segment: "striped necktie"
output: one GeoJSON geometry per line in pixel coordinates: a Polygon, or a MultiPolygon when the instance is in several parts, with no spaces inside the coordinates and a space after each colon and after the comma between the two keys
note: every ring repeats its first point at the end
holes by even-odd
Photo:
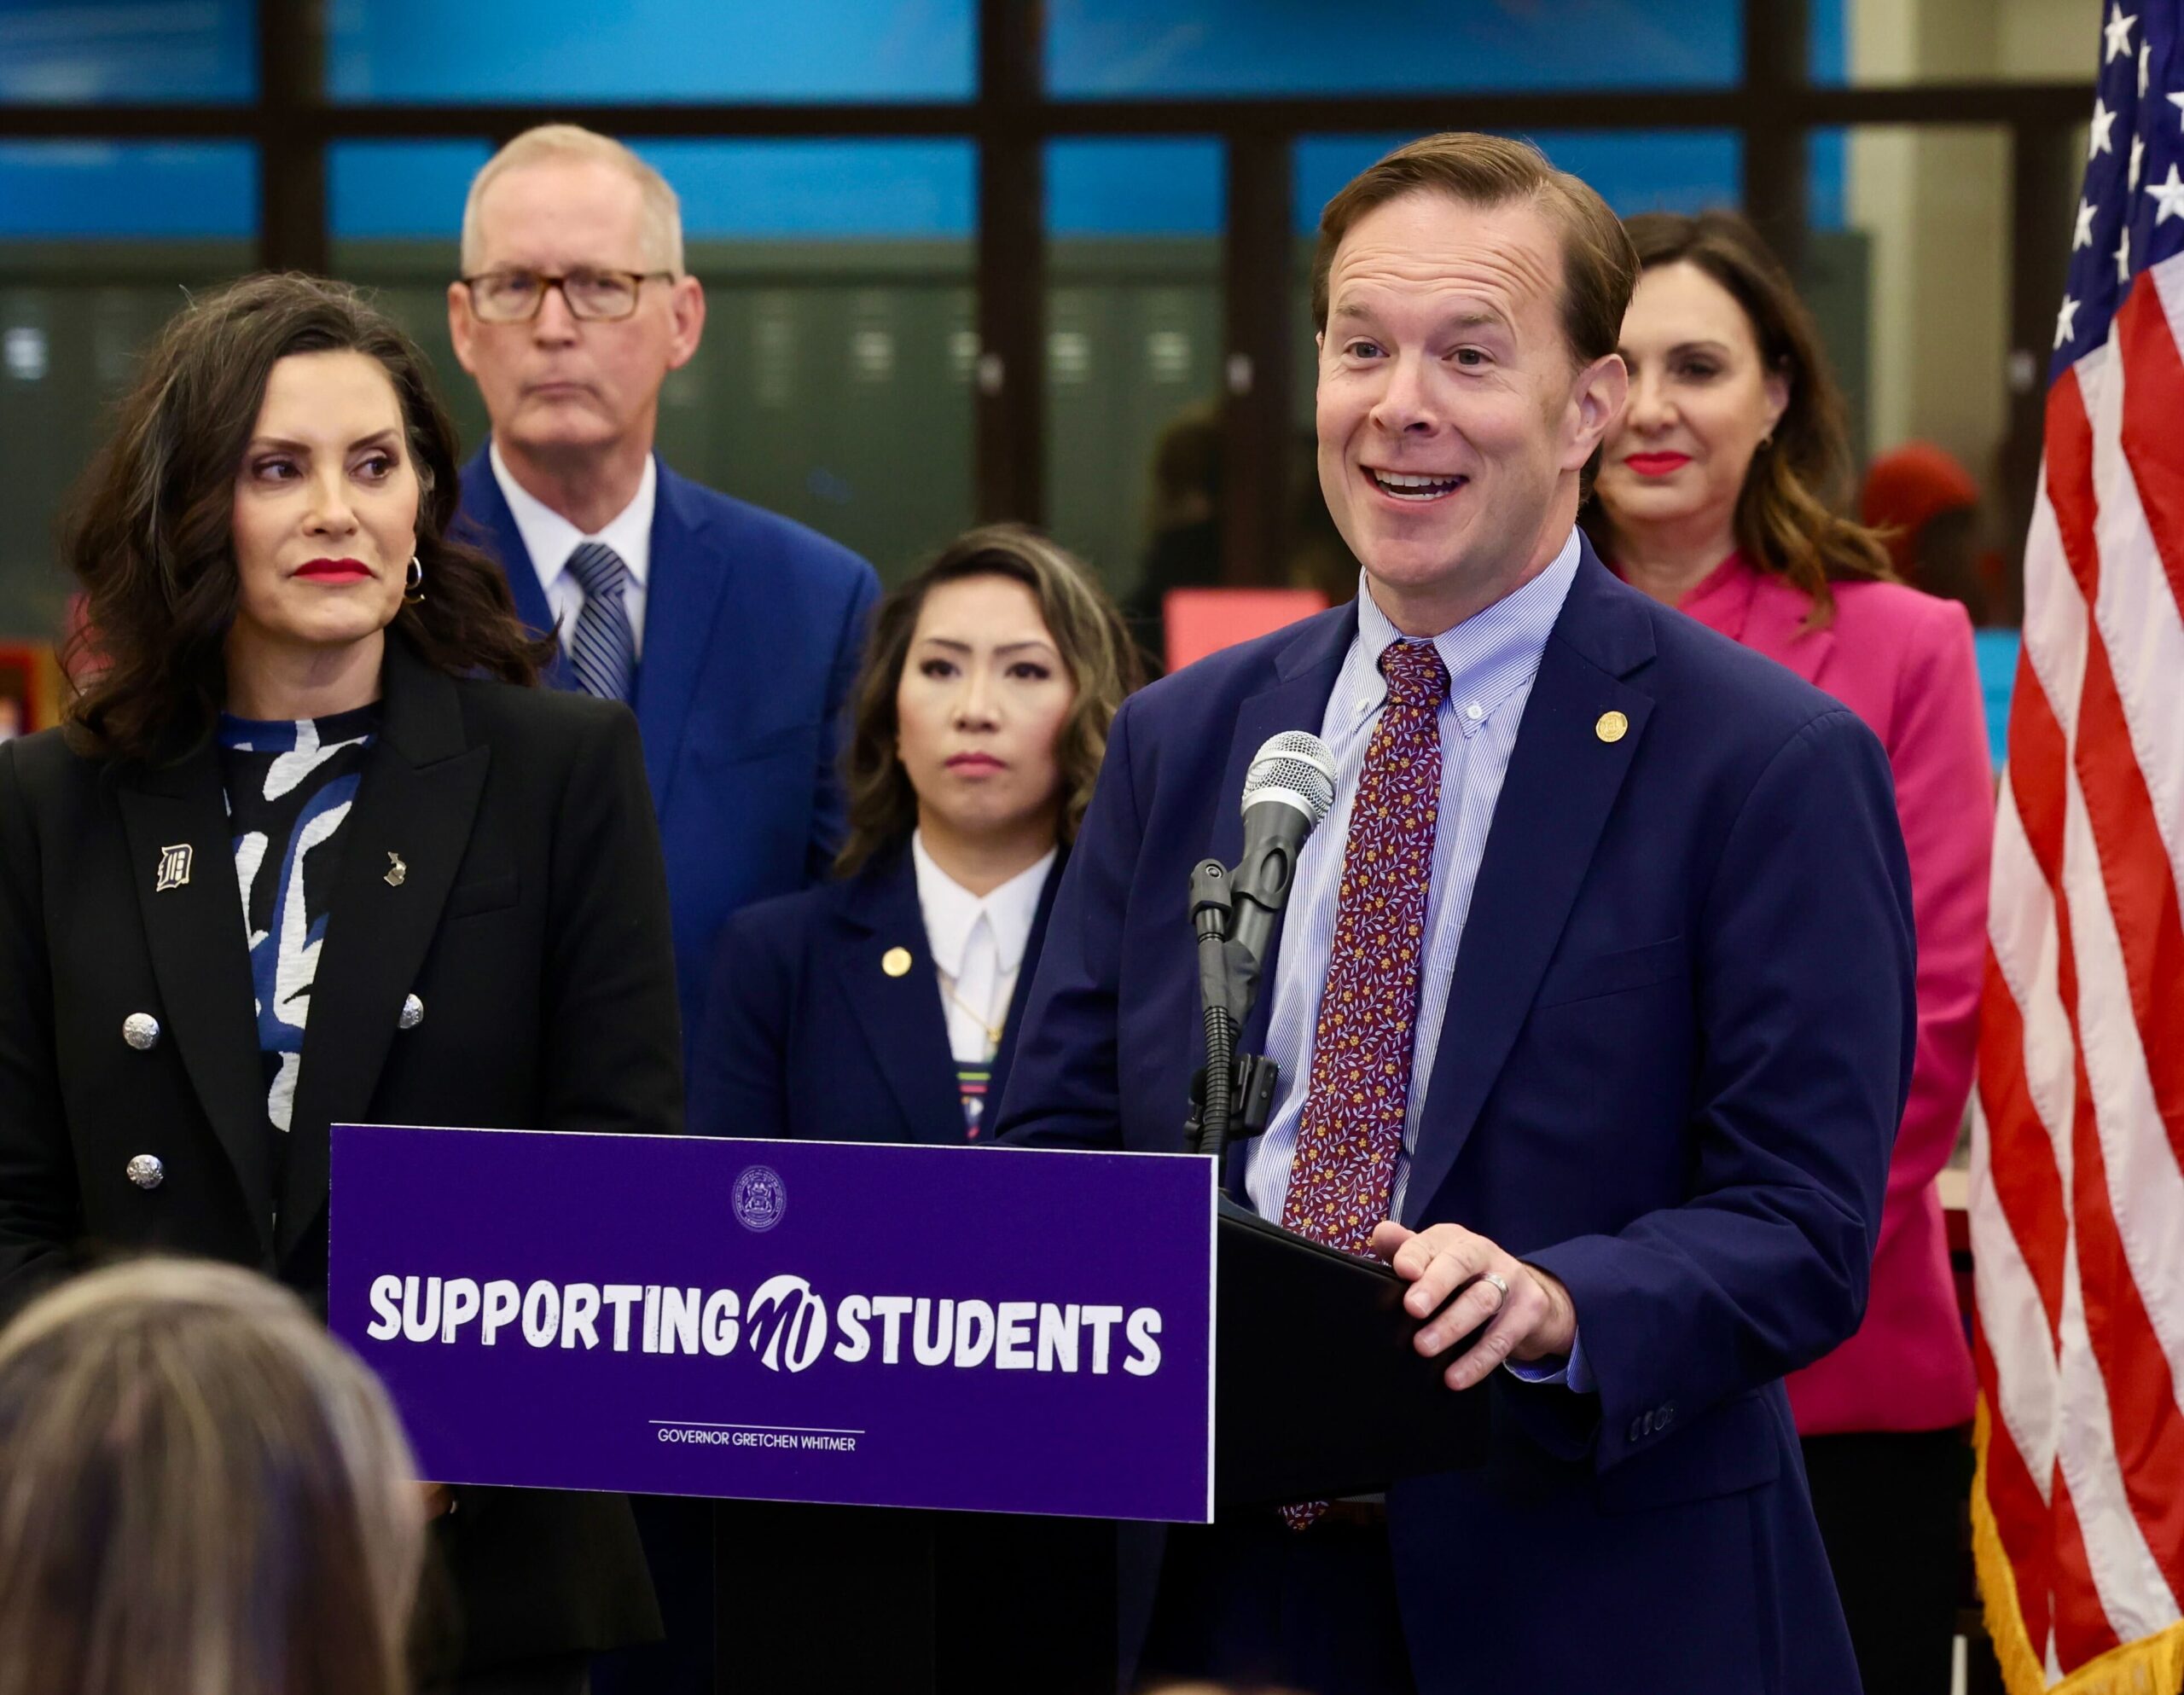
{"type": "Polygon", "coordinates": [[[636,665],[634,635],[623,594],[630,572],[622,559],[603,542],[584,543],[571,556],[566,566],[584,590],[584,600],[575,623],[569,653],[580,688],[591,695],[628,702],[632,699],[636,665]]]}

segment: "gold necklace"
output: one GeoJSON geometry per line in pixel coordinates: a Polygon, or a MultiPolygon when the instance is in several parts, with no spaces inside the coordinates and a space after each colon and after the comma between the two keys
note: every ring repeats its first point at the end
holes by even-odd
{"type": "Polygon", "coordinates": [[[955,979],[944,971],[939,972],[944,994],[953,1004],[972,1018],[983,1032],[990,1047],[997,1049],[1005,1028],[1005,1014],[1003,1025],[987,1024],[985,1012],[969,1004],[956,990],[955,979]]]}

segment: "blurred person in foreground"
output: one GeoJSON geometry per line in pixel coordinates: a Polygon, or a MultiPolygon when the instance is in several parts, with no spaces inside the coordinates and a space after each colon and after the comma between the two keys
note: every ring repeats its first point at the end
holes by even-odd
{"type": "MultiPolygon", "coordinates": [[[[680,1045],[664,879],[635,723],[623,706],[530,688],[538,656],[491,563],[445,538],[457,496],[454,432],[413,344],[348,288],[296,276],[247,281],[189,305],[161,335],[71,508],[67,555],[86,593],[89,664],[62,727],[0,746],[0,1301],[66,1269],[79,1249],[165,1247],[258,1268],[325,1311],[330,1124],[349,1122],[670,1134],[682,1127],[680,1045]]],[[[433,1490],[435,1548],[451,1581],[460,1645],[429,1668],[464,1691],[575,1692],[594,1651],[658,1634],[658,1611],[623,1496],[468,1489],[433,1490]]]]}
{"type": "Polygon", "coordinates": [[[1962,606],[1895,583],[1882,539],[1837,511],[1849,484],[1848,429],[1811,321],[1786,272],[1745,220],[1732,213],[1639,216],[1627,224],[1643,269],[1621,331],[1631,399],[1606,446],[1588,527],[1606,562],[1633,586],[1785,666],[1858,713],[1885,746],[1910,872],[1917,950],[1917,1058],[1894,1147],[1864,1321],[1845,1344],[1787,1380],[1812,1495],[1869,1695],[1928,1695],[1948,1686],[1961,1559],[1958,1547],[1975,1383],[1950,1269],[1936,1179],[1955,1146],[1972,1083],[1983,969],[1993,785],[1970,622],[1962,606]]]}
{"type": "MultiPolygon", "coordinates": [[[[662,175],[620,142],[570,125],[527,130],[498,151],[473,178],[463,211],[460,276],[446,293],[451,344],[485,403],[492,433],[463,470],[463,532],[499,562],[526,625],[558,636],[547,682],[630,704],[637,715],[665,862],[681,1004],[691,1036],[703,1025],[717,939],[729,914],[750,902],[798,891],[823,878],[841,842],[845,804],[837,769],[847,700],[878,579],[863,559],[799,524],[679,476],[655,450],[661,386],[697,354],[706,317],[703,285],[686,268],[679,200],[662,175]]],[[[639,1496],[636,1508],[667,1622],[669,1642],[601,1669],[602,1695],[712,1695],[715,1625],[709,1503],[639,1496]]]]}
{"type": "Polygon", "coordinates": [[[237,1267],[154,1257],[90,1273],[38,1299],[0,1333],[0,1695],[405,1695],[410,1686],[404,1652],[423,1549],[424,1522],[408,1446],[381,1386],[347,1350],[328,1336],[293,1293],[237,1267]]]}
{"type": "Polygon", "coordinates": [[[1380,1499],[1225,1512],[1211,1528],[1170,1530],[1140,1670],[1343,1692],[1615,1689],[1636,1695],[1730,1690],[1842,1695],[1857,1675],[1803,1478],[1782,1379],[1856,1329],[1912,1048],[1909,887],[1883,750],[1856,717],[1780,666],[1720,640],[1614,578],[1575,527],[1585,473],[1626,399],[1618,339],[1639,264],[1600,196],[1520,141],[1442,134],[1398,148],[1342,189],[1323,212],[1314,272],[1320,482],[1362,572],[1353,602],[1206,659],[1126,701],[1060,893],[1000,1117],[1006,1141],[1173,1151],[1202,1050],[1186,889],[1200,857],[1237,858],[1243,775],[1269,735],[1315,732],[1336,764],[1335,808],[1304,845],[1260,1007],[1240,1043],[1281,1067],[1269,1128],[1227,1164],[1231,1191],[1297,1233],[1393,1266],[1429,1358],[1483,1331],[1443,1371],[1451,1392],[1489,1396],[1495,1439],[1481,1469],[1397,1480],[1380,1499]]]}
{"type": "MultiPolygon", "coordinates": [[[[858,686],[846,772],[850,831],[834,883],[746,908],[725,929],[691,1082],[689,1124],[698,1134],[956,1145],[988,1143],[1059,880],[1099,769],[1109,723],[1136,676],[1136,654],[1118,612],[1083,566],[1054,543],[1017,525],[972,530],[880,603],[858,686]]],[[[743,1634],[737,1669],[753,1686],[921,1687],[933,1657],[940,1686],[1112,1692],[1114,1680],[1114,1532],[1102,1521],[752,1503],[723,1505],[723,1559],[736,1566],[729,1589],[772,1630],[743,1634]],[[864,1629],[829,1629],[842,1593],[859,1594],[864,1629]],[[1000,1573],[1037,1574],[1036,1582],[996,1587],[1000,1573]]]]}

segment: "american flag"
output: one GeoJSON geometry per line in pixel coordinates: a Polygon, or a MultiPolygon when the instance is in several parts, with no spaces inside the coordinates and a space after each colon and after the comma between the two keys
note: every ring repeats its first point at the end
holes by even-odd
{"type": "Polygon", "coordinates": [[[2065,299],[2056,320],[2042,480],[2025,552],[2025,620],[1997,819],[1970,1199],[1976,1286],[1975,1352],[1981,1386],[1973,1540],[1989,1626],[2012,1695],[2056,1689],[2176,1691],[2184,1669],[2184,20],[2176,0],[2111,3],[2106,15],[2065,299]]]}

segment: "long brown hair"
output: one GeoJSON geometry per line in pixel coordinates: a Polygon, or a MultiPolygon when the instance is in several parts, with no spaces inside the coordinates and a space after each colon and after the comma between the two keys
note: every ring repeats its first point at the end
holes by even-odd
{"type": "Polygon", "coordinates": [[[183,752],[208,736],[227,693],[223,641],[236,612],[240,587],[232,543],[233,486],[275,363],[289,355],[336,351],[364,353],[386,370],[399,399],[420,491],[415,547],[427,588],[423,601],[402,605],[392,625],[435,668],[453,674],[477,671],[528,685],[551,652],[550,638],[532,639],[520,624],[503,575],[484,555],[447,539],[459,503],[458,438],[414,342],[351,287],[302,275],[252,277],[188,305],[163,331],[62,520],[63,552],[84,591],[84,620],[68,644],[68,670],[82,680],[66,711],[79,747],[99,755],[137,759],[183,752]]]}
{"type": "Polygon", "coordinates": [[[874,612],[855,697],[853,728],[844,760],[848,799],[848,837],[835,862],[839,874],[851,875],[880,853],[907,840],[918,819],[915,793],[897,754],[897,696],[904,665],[925,597],[939,584],[979,576],[997,576],[1019,583],[1030,589],[1076,687],[1074,703],[1057,734],[1055,752],[1062,787],[1060,841],[1072,843],[1090,799],[1115,711],[1141,678],[1138,654],[1112,601],[1082,564],[1060,546],[1019,525],[994,525],[974,529],[951,543],[915,576],[886,595],[874,612]]]}
{"type": "Polygon", "coordinates": [[[82,1275],[33,1302],[0,1337],[0,1695],[398,1695],[406,1689],[405,1639],[423,1550],[423,1511],[402,1431],[380,1384],[285,1289],[239,1267],[150,1257],[82,1275]]]}
{"type": "MultiPolygon", "coordinates": [[[[1644,270],[1682,262],[1696,266],[1735,299],[1751,326],[1763,368],[1786,380],[1786,409],[1747,467],[1733,523],[1736,543],[1747,559],[1803,589],[1812,603],[1808,626],[1824,626],[1833,616],[1833,582],[1895,579],[1887,550],[1878,534],[1843,514],[1850,491],[1852,461],[1845,405],[1827,366],[1816,328],[1786,270],[1751,225],[1738,213],[1716,210],[1692,215],[1658,212],[1634,216],[1625,223],[1644,270]]],[[[1606,552],[1612,525],[1596,499],[1587,505],[1583,523],[1597,545],[1606,552]]]]}

